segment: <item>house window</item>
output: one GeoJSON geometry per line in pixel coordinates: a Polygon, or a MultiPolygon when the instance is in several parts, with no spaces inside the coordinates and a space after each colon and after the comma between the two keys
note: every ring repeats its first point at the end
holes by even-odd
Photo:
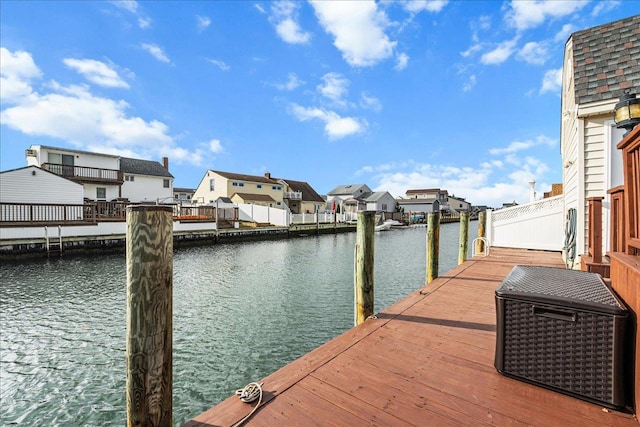
{"type": "Polygon", "coordinates": [[[215,187],[215,179],[210,179],[209,182],[210,187],[210,191],[214,191],[215,187]]]}
{"type": "Polygon", "coordinates": [[[240,182],[234,182],[233,181],[232,186],[237,187],[244,187],[244,183],[240,182]]]}
{"type": "Polygon", "coordinates": [[[260,188],[261,190],[262,186],[261,184],[257,184],[256,186],[259,190],[260,188]]]}
{"type": "Polygon", "coordinates": [[[277,201],[276,204],[278,206],[280,206],[282,203],[279,201],[277,201]]]}
{"type": "Polygon", "coordinates": [[[384,202],[381,206],[381,208],[383,211],[387,211],[387,204],[384,204],[384,202]]]}
{"type": "Polygon", "coordinates": [[[125,181],[128,181],[133,182],[134,180],[134,176],[132,175],[125,175],[125,181]]]}
{"type": "Polygon", "coordinates": [[[280,186],[272,186],[272,190],[276,190],[279,191],[283,188],[280,186]]]}
{"type": "Polygon", "coordinates": [[[164,179],[163,182],[163,186],[164,188],[168,188],[170,187],[170,183],[169,179],[164,179]]]}
{"type": "Polygon", "coordinates": [[[96,190],[96,198],[99,199],[106,199],[106,188],[102,187],[97,187],[96,190]]]}

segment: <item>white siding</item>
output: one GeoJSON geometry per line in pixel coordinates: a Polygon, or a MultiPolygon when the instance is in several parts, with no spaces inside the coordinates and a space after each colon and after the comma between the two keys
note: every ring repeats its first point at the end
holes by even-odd
{"type": "Polygon", "coordinates": [[[98,184],[84,183],[84,197],[91,200],[103,200],[110,201],[119,197],[120,195],[119,186],[115,185],[98,184]],[[106,188],[106,197],[98,199],[97,194],[97,188],[106,188]]]}
{"type": "Polygon", "coordinates": [[[32,147],[40,151],[38,159],[39,164],[45,163],[49,163],[48,156],[48,152],[63,154],[74,155],[74,166],[81,166],[105,169],[119,170],[120,166],[119,157],[115,156],[100,154],[96,154],[85,152],[76,152],[76,151],[45,147],[37,146],[32,147]]]}
{"type": "Polygon", "coordinates": [[[157,201],[170,203],[173,199],[172,179],[168,177],[163,177],[139,175],[134,175],[134,181],[125,181],[122,186],[122,197],[128,199],[132,202],[142,202],[157,201]],[[169,187],[164,189],[164,180],[169,179],[169,187]]]}
{"type": "Polygon", "coordinates": [[[34,166],[24,168],[1,173],[0,186],[0,202],[19,203],[62,204],[83,204],[83,186],[69,180],[40,169],[34,166]]]}

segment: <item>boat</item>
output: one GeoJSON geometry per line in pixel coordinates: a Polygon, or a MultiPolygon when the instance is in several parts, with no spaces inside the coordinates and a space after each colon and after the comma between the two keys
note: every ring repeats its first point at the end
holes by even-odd
{"type": "Polygon", "coordinates": [[[375,231],[385,231],[391,229],[392,225],[391,222],[387,221],[385,221],[381,223],[375,225],[375,231]]]}

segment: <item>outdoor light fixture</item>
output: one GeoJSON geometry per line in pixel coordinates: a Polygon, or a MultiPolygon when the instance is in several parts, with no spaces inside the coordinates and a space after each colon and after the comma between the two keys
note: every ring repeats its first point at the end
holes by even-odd
{"type": "Polygon", "coordinates": [[[628,88],[620,98],[620,101],[614,106],[614,119],[617,128],[623,128],[627,131],[625,135],[629,133],[640,121],[640,99],[636,99],[636,94],[630,94],[628,88]]]}

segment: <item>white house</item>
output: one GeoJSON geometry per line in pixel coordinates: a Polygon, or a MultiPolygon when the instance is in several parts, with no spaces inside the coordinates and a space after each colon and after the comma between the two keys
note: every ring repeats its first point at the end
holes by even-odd
{"type": "Polygon", "coordinates": [[[468,202],[463,198],[452,196],[447,196],[447,204],[449,208],[457,212],[470,212],[471,208],[471,203],[468,202]]]}
{"type": "Polygon", "coordinates": [[[345,207],[349,207],[354,204],[356,208],[349,208],[351,209],[355,209],[356,213],[358,204],[357,200],[364,195],[372,193],[371,189],[366,184],[351,184],[347,185],[341,185],[328,192],[326,200],[327,206],[331,209],[335,206],[336,211],[345,213],[345,207]],[[350,203],[345,206],[345,202],[349,201],[350,203]]]}
{"type": "Polygon", "coordinates": [[[34,145],[25,151],[28,166],[36,166],[55,174],[66,178],[82,185],[85,199],[109,201],[116,199],[126,199],[132,202],[171,200],[173,196],[173,177],[168,170],[168,158],[163,159],[164,167],[159,162],[144,160],[125,158],[121,156],[39,145],[34,145]]]}
{"type": "Polygon", "coordinates": [[[563,170],[564,216],[571,210],[576,219],[576,253],[577,257],[587,252],[588,226],[588,199],[592,197],[603,197],[603,254],[609,249],[609,213],[610,207],[608,190],[623,184],[621,156],[615,145],[622,139],[624,131],[616,128],[613,118],[614,108],[626,89],[640,94],[640,36],[638,32],[640,27],[640,14],[621,20],[573,33],[566,42],[562,74],[561,121],[561,151],[563,170]]]}
{"type": "Polygon", "coordinates": [[[396,201],[394,197],[388,192],[384,191],[374,192],[362,197],[362,199],[366,204],[366,210],[370,210],[380,212],[384,212],[388,213],[395,212],[396,205],[396,201]]]}

